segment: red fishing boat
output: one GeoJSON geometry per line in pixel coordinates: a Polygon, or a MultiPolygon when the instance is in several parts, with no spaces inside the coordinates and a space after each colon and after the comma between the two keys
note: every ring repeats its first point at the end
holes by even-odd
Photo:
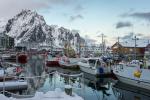
{"type": "Polygon", "coordinates": [[[59,67],[61,65],[59,63],[60,57],[55,57],[57,58],[51,58],[46,61],[46,66],[51,67],[59,67]]]}

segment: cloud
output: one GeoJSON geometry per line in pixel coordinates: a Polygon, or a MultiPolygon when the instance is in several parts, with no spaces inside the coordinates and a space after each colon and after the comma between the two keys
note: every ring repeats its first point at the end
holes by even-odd
{"type": "Polygon", "coordinates": [[[148,21],[150,21],[150,12],[135,12],[133,13],[125,13],[120,16],[123,17],[130,17],[142,19],[148,21]]]}
{"type": "Polygon", "coordinates": [[[129,33],[128,33],[122,37],[119,38],[122,40],[127,40],[131,39],[135,36],[138,38],[143,39],[148,39],[149,38],[149,37],[141,33],[135,33],[131,32],[129,33]],[[148,37],[148,38],[147,38],[147,37],[148,37]]]}
{"type": "Polygon", "coordinates": [[[84,10],[83,6],[80,4],[76,6],[75,5],[74,11],[78,13],[84,10]]]}
{"type": "Polygon", "coordinates": [[[79,19],[83,19],[84,17],[80,14],[76,14],[78,15],[71,15],[70,17],[70,21],[73,21],[79,19]]]}
{"type": "Polygon", "coordinates": [[[77,4],[76,6],[76,3],[72,10],[73,11],[69,13],[67,12],[61,14],[65,17],[68,17],[70,22],[74,21],[78,19],[84,19],[83,14],[84,14],[83,11],[84,9],[82,5],[81,4],[77,4]]]}
{"type": "MultiPolygon", "coordinates": [[[[65,4],[63,5],[69,4],[74,2],[74,0],[44,0],[48,2],[46,3],[57,4],[65,4]]],[[[45,1],[43,0],[42,0],[40,1],[45,1]]]]}
{"type": "Polygon", "coordinates": [[[116,25],[116,27],[117,29],[125,27],[129,27],[134,26],[129,22],[118,22],[116,25]]]}
{"type": "Polygon", "coordinates": [[[130,33],[129,33],[125,35],[122,37],[120,37],[120,39],[125,40],[126,39],[130,39],[136,35],[132,32],[130,33]]]}
{"type": "Polygon", "coordinates": [[[0,0],[0,17],[5,17],[9,18],[20,12],[22,9],[38,10],[41,10],[46,11],[46,10],[51,8],[52,5],[64,5],[66,6],[68,4],[74,4],[72,3],[76,1],[73,0],[0,0]]]}
{"type": "Polygon", "coordinates": [[[142,33],[138,33],[135,35],[139,36],[143,36],[143,34],[142,33]]]}
{"type": "Polygon", "coordinates": [[[98,34],[103,33],[99,30],[95,32],[97,33],[95,34],[98,34]]]}
{"type": "Polygon", "coordinates": [[[145,35],[145,36],[142,37],[149,40],[150,40],[150,36],[149,35],[145,35]]]}

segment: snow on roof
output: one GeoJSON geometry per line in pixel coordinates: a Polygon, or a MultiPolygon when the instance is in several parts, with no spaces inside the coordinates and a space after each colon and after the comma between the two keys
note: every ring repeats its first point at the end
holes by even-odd
{"type": "MultiPolygon", "coordinates": [[[[121,45],[124,47],[135,47],[135,40],[127,40],[129,41],[119,42],[120,46],[121,45]]],[[[137,40],[136,43],[136,47],[145,47],[149,44],[148,41],[149,40],[137,40]]]]}

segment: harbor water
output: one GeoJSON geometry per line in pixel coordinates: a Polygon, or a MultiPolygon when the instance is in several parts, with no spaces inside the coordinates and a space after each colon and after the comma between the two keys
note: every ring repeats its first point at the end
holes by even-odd
{"type": "MultiPolygon", "coordinates": [[[[84,77],[82,80],[82,77],[72,77],[68,79],[70,80],[69,83],[75,88],[71,89],[76,93],[82,97],[86,100],[150,100],[150,91],[146,90],[139,90],[138,88],[121,83],[114,79],[110,77],[108,78],[97,78],[95,77],[84,73],[84,77]]],[[[55,68],[47,67],[45,65],[45,61],[44,57],[40,56],[32,56],[28,59],[28,63],[23,66],[25,68],[27,77],[32,77],[27,79],[28,81],[28,89],[21,92],[21,94],[33,94],[37,91],[41,91],[45,93],[50,90],[54,90],[56,88],[61,88],[62,91],[64,91],[64,86],[67,84],[68,80],[67,82],[68,77],[66,77],[58,73],[68,73],[68,70],[66,70],[59,68],[55,68]],[[57,74],[48,74],[57,70],[57,74]],[[36,76],[42,76],[40,77],[34,77],[36,76]],[[46,67],[47,69],[45,72],[46,67]]],[[[79,74],[81,72],[79,71],[71,71],[69,72],[75,74],[79,74]]]]}

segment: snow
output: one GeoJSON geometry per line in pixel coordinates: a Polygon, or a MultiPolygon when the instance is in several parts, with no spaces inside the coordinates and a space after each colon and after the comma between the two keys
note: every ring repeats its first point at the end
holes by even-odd
{"type": "Polygon", "coordinates": [[[0,21],[0,33],[4,31],[5,26],[7,22],[7,19],[3,18],[1,18],[0,21]]]}
{"type": "Polygon", "coordinates": [[[65,93],[66,92],[61,92],[58,94],[59,93],[55,90],[56,91],[48,91],[48,92],[44,94],[43,92],[36,92],[34,97],[30,98],[19,98],[19,99],[11,97],[9,98],[5,96],[2,94],[0,94],[0,98],[3,100],[83,100],[83,98],[79,96],[74,93],[73,96],[70,96],[65,93]]]}
{"type": "MultiPolygon", "coordinates": [[[[127,40],[129,41],[120,42],[118,43],[125,47],[135,47],[135,40],[127,40]]],[[[137,40],[136,43],[136,47],[146,47],[148,44],[148,40],[137,40]]]]}
{"type": "Polygon", "coordinates": [[[4,70],[1,69],[0,72],[0,77],[3,77],[4,75],[4,70]]]}
{"type": "Polygon", "coordinates": [[[71,89],[72,88],[71,85],[65,85],[66,90],[67,89],[71,89]]]}

